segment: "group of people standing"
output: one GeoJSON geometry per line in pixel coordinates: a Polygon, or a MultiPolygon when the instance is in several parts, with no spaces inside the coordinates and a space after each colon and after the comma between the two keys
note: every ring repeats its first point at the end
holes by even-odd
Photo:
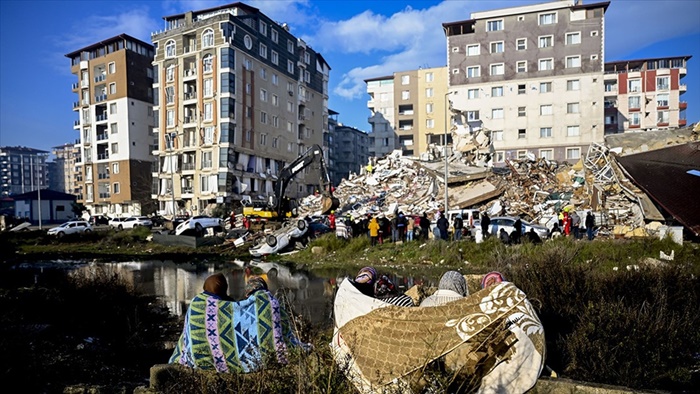
{"type": "MultiPolygon", "coordinates": [[[[575,211],[565,208],[559,213],[557,226],[551,231],[553,232],[558,231],[562,233],[566,236],[573,236],[574,239],[582,239],[583,233],[581,226],[582,223],[580,215],[575,211]]],[[[586,215],[585,220],[583,223],[588,240],[593,240],[595,224],[595,218],[591,211],[588,211],[586,215]]]]}

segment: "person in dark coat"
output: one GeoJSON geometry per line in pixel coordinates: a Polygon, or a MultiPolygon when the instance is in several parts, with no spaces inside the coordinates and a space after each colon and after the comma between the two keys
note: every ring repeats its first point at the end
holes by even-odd
{"type": "Polygon", "coordinates": [[[482,215],[481,220],[481,224],[480,222],[483,238],[489,237],[488,236],[490,235],[489,230],[490,222],[490,218],[486,212],[483,212],[482,215]]]}
{"type": "Polygon", "coordinates": [[[396,227],[398,235],[397,241],[398,240],[404,241],[405,239],[405,233],[407,222],[406,218],[403,212],[399,212],[398,215],[396,223],[396,227]]]}
{"type": "Polygon", "coordinates": [[[595,225],[595,218],[591,212],[592,211],[588,211],[585,220],[585,224],[587,236],[589,241],[594,239],[593,238],[593,232],[595,225]]]}
{"type": "Polygon", "coordinates": [[[513,244],[519,244],[521,239],[522,233],[522,222],[520,218],[517,218],[517,219],[514,224],[514,229],[511,233],[510,235],[510,239],[513,244]]]}
{"type": "Polygon", "coordinates": [[[511,242],[510,238],[508,234],[505,229],[501,228],[499,232],[499,238],[502,243],[506,245],[509,245],[511,242]]]}
{"type": "Polygon", "coordinates": [[[437,221],[437,226],[440,231],[440,238],[443,240],[448,240],[448,231],[449,223],[444,212],[441,212],[440,218],[437,221]]]}
{"type": "Polygon", "coordinates": [[[455,217],[453,225],[454,229],[454,240],[457,241],[461,239],[462,238],[463,226],[463,221],[462,214],[460,214],[455,217]]]}
{"type": "Polygon", "coordinates": [[[430,221],[428,217],[427,218],[427,213],[424,212],[422,217],[420,218],[420,222],[421,236],[422,240],[428,240],[428,237],[430,225],[430,221]]]}
{"type": "Polygon", "coordinates": [[[535,232],[534,228],[530,228],[530,230],[524,234],[524,236],[525,240],[534,244],[538,244],[542,243],[542,241],[538,234],[535,232]]]}

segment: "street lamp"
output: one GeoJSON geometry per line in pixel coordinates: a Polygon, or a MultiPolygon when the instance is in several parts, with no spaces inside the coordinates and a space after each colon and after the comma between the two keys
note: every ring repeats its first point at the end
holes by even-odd
{"type": "Polygon", "coordinates": [[[444,179],[445,182],[444,211],[446,215],[448,211],[448,165],[447,142],[448,130],[450,130],[451,122],[451,117],[448,117],[448,109],[451,109],[451,101],[448,100],[448,95],[454,94],[458,93],[455,91],[445,93],[445,120],[446,120],[444,136],[444,154],[445,158],[444,179]]]}

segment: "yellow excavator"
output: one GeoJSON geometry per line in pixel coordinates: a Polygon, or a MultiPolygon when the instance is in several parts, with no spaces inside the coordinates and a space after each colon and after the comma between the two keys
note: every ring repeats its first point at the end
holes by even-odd
{"type": "Polygon", "coordinates": [[[297,200],[285,197],[285,192],[289,182],[294,176],[305,168],[317,162],[320,164],[320,192],[322,196],[322,214],[327,214],[339,207],[339,200],[333,196],[330,178],[326,167],[322,149],[319,145],[313,145],[303,154],[280,171],[275,189],[275,196],[270,198],[268,202],[251,202],[243,207],[243,215],[250,218],[264,218],[268,220],[279,221],[296,216],[297,200]]]}

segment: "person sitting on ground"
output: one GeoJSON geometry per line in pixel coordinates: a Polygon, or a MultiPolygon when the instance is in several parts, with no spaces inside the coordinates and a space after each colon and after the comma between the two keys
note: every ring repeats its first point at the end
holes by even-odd
{"type": "Polygon", "coordinates": [[[497,271],[492,271],[488,273],[482,278],[481,284],[481,288],[483,289],[489,286],[500,283],[506,281],[504,275],[497,271]]]}
{"type": "Polygon", "coordinates": [[[529,231],[525,233],[525,240],[534,244],[538,244],[542,243],[542,241],[538,234],[535,232],[534,228],[530,228],[530,230],[529,231]]]}
{"type": "Polygon", "coordinates": [[[442,276],[439,283],[437,291],[422,301],[420,305],[422,307],[430,307],[443,305],[460,299],[466,297],[469,293],[466,281],[463,275],[456,271],[447,271],[442,276]]]}
{"type": "Polygon", "coordinates": [[[169,360],[173,364],[181,364],[191,368],[214,370],[223,373],[253,372],[272,365],[288,365],[288,351],[294,346],[307,351],[311,349],[311,345],[301,342],[292,330],[291,319],[279,301],[268,291],[266,282],[258,276],[249,278],[246,284],[246,299],[236,302],[223,299],[228,287],[225,277],[221,274],[216,274],[209,277],[205,282],[204,290],[193,298],[187,311],[182,333],[169,360]]]}
{"type": "Polygon", "coordinates": [[[502,243],[506,245],[508,245],[512,242],[510,242],[510,237],[506,231],[505,229],[501,228],[499,232],[499,238],[502,243]]]}
{"type": "Polygon", "coordinates": [[[373,267],[364,267],[358,271],[358,273],[355,278],[351,283],[363,294],[370,297],[374,297],[375,285],[374,287],[377,276],[377,272],[373,267]]]}

